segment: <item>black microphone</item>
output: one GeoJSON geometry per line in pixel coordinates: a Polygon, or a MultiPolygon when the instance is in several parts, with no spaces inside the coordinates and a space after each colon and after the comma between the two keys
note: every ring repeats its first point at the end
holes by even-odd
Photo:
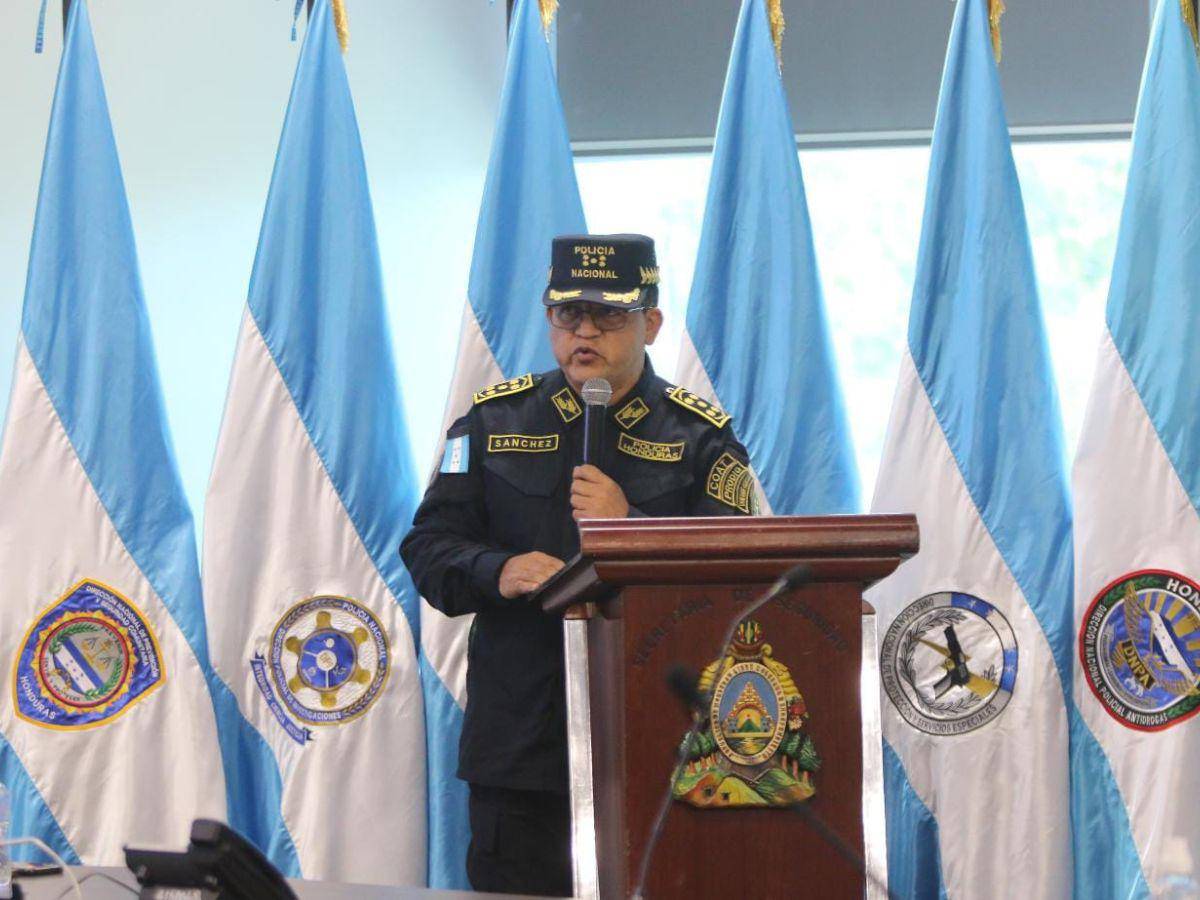
{"type": "MultiPolygon", "coordinates": [[[[700,694],[693,678],[689,683],[687,669],[674,665],[668,675],[668,682],[686,702],[699,715],[693,716],[693,723],[676,756],[673,769],[644,849],[637,882],[631,896],[639,900],[644,897],[643,891],[654,851],[664,828],[670,809],[675,786],[686,759],[687,748],[691,746],[702,724],[703,714],[711,699],[700,694]]],[[[731,619],[725,632],[716,658],[721,661],[728,653],[738,624],[778,597],[811,581],[813,574],[811,566],[806,563],[801,563],[788,570],[759,597],[746,607],[737,611],[731,619]]]]}
{"type": "Polygon", "coordinates": [[[603,378],[595,377],[587,380],[582,387],[581,396],[584,403],[584,422],[583,463],[599,466],[602,451],[607,408],[613,392],[610,382],[603,378]]]}

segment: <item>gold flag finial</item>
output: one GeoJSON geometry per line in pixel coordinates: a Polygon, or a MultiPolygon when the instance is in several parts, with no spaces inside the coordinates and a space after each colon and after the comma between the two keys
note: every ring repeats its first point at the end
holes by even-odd
{"type": "Polygon", "coordinates": [[[998,64],[1001,60],[1002,50],[1000,20],[1006,10],[1004,0],[989,0],[989,21],[991,37],[995,59],[998,64]]]}
{"type": "Polygon", "coordinates": [[[782,72],[782,43],[786,24],[782,8],[782,0],[767,0],[768,19],[775,48],[778,68],[782,72]]]}
{"type": "Polygon", "coordinates": [[[1195,48],[1200,54],[1200,32],[1198,32],[1197,13],[1193,0],[1180,0],[1183,18],[1191,34],[1195,48]]]}
{"type": "Polygon", "coordinates": [[[538,0],[539,7],[544,31],[548,37],[553,21],[558,9],[558,0],[538,0]]]}
{"type": "Polygon", "coordinates": [[[339,44],[343,54],[347,51],[349,39],[349,30],[348,17],[345,6],[344,0],[332,0],[332,10],[335,27],[339,44]]]}

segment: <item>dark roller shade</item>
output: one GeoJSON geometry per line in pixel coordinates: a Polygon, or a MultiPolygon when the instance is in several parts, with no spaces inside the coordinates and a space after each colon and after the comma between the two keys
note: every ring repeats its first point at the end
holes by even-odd
{"type": "MultiPolygon", "coordinates": [[[[739,0],[561,0],[558,33],[559,78],[572,139],[580,142],[712,140],[739,0]]],[[[845,136],[845,143],[855,143],[855,136],[891,132],[916,136],[932,128],[942,64],[954,9],[953,0],[783,0],[788,25],[784,45],[784,74],[795,127],[802,136],[845,136]]],[[[1050,129],[1064,135],[1118,132],[1131,124],[1150,21],[1145,0],[1010,0],[1002,22],[1003,48],[1002,77],[1010,123],[1017,131],[1050,129]]]]}

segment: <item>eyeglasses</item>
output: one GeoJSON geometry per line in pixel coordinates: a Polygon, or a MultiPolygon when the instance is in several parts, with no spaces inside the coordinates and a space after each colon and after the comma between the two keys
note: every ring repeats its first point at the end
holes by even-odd
{"type": "Polygon", "coordinates": [[[628,310],[587,303],[570,303],[551,308],[550,322],[553,327],[567,331],[577,330],[585,317],[589,318],[597,329],[604,332],[618,331],[626,327],[630,313],[638,310],[628,310]]]}

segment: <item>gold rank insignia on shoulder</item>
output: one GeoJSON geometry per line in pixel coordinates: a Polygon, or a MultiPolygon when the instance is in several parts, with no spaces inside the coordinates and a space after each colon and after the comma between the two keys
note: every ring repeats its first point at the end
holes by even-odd
{"type": "Polygon", "coordinates": [[[631,429],[651,411],[641,397],[636,397],[614,414],[614,418],[624,429],[631,429]]]}
{"type": "Polygon", "coordinates": [[[551,396],[552,402],[565,423],[569,423],[580,416],[584,412],[570,387],[565,387],[551,396]]]}
{"type": "Polygon", "coordinates": [[[749,467],[738,460],[732,454],[725,452],[717,459],[708,475],[706,483],[706,492],[716,500],[744,513],[752,515],[754,500],[754,479],[749,467]]]}
{"type": "Polygon", "coordinates": [[[618,435],[617,447],[619,451],[635,457],[657,462],[677,462],[682,461],[686,442],[668,443],[660,443],[637,439],[623,432],[618,435]]]}
{"type": "Polygon", "coordinates": [[[530,372],[517,378],[511,379],[494,384],[474,393],[473,400],[475,405],[500,397],[513,395],[530,389],[535,386],[535,378],[530,372]]]}
{"type": "Polygon", "coordinates": [[[543,435],[500,434],[502,435],[488,435],[488,453],[512,452],[529,452],[533,453],[558,451],[559,445],[559,434],[543,435]]]}
{"type": "Polygon", "coordinates": [[[695,394],[680,387],[667,388],[666,395],[675,402],[705,419],[718,428],[724,427],[732,418],[729,414],[695,394]]]}

